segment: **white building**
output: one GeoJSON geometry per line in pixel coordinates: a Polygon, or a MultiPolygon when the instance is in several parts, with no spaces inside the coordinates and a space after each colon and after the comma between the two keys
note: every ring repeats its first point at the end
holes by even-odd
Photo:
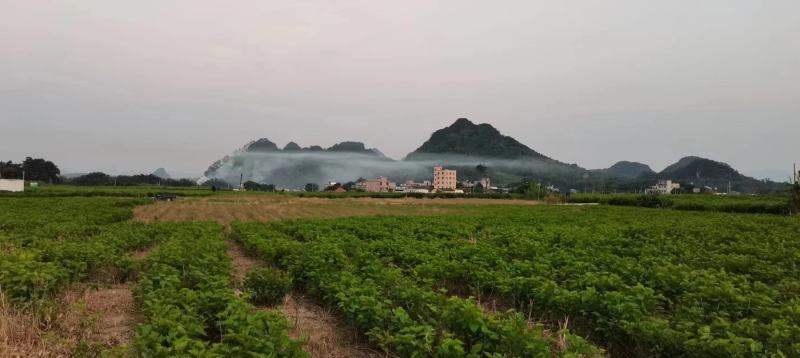
{"type": "Polygon", "coordinates": [[[0,191],[17,192],[24,192],[24,180],[18,179],[0,179],[0,191]]]}
{"type": "Polygon", "coordinates": [[[671,180],[659,180],[656,185],[646,190],[647,193],[662,194],[667,195],[671,194],[673,190],[680,188],[680,184],[671,180]]]}

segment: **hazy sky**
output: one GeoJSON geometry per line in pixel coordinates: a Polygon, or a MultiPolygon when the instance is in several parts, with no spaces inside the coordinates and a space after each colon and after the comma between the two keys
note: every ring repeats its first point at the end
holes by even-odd
{"type": "Polygon", "coordinates": [[[179,175],[199,175],[210,163],[253,139],[266,136],[281,146],[290,141],[327,146],[343,140],[359,140],[398,159],[416,148],[434,131],[461,117],[491,124],[543,154],[589,168],[604,168],[619,160],[643,161],[658,170],[688,154],[724,161],[749,174],[771,169],[788,170],[794,160],[800,162],[800,0],[546,1],[336,1],[82,0],[78,1],[0,0],[0,160],[21,160],[27,155],[49,158],[67,172],[94,170],[148,172],[162,166],[179,175]]]}

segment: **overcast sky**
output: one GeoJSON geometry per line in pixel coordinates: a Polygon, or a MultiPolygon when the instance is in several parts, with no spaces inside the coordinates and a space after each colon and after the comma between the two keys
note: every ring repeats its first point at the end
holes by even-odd
{"type": "Polygon", "coordinates": [[[619,160],[641,161],[659,170],[683,156],[698,155],[724,161],[749,174],[778,169],[789,175],[792,161],[800,161],[800,0],[548,1],[336,1],[82,0],[78,1],[0,0],[0,159],[18,161],[27,156],[45,157],[58,163],[65,173],[100,169],[119,172],[151,171],[160,166],[177,175],[200,175],[210,163],[251,140],[266,136],[281,146],[289,141],[326,146],[345,140],[359,140],[397,159],[414,150],[434,131],[461,117],[491,124],[545,155],[589,168],[607,167],[619,160]]]}

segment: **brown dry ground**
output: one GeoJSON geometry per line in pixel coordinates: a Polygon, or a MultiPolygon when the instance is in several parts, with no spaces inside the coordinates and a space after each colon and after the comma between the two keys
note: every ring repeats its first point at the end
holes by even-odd
{"type": "Polygon", "coordinates": [[[306,198],[276,195],[255,195],[251,196],[229,195],[222,195],[205,198],[191,198],[174,202],[161,202],[140,206],[134,209],[134,220],[145,222],[172,221],[215,221],[222,224],[228,224],[234,221],[264,221],[301,218],[328,218],[379,215],[433,215],[477,213],[488,205],[536,205],[534,201],[496,199],[472,199],[468,198],[448,199],[417,199],[413,198],[393,199],[363,198],[339,198],[335,199],[315,198],[306,198]]]}
{"type": "MultiPolygon", "coordinates": [[[[95,274],[86,282],[72,284],[59,296],[41,305],[24,311],[11,306],[0,293],[0,357],[66,357],[73,356],[81,346],[89,352],[108,351],[113,348],[112,356],[121,356],[129,354],[124,348],[131,343],[139,318],[130,285],[126,282],[113,282],[114,272],[102,270],[95,274]]],[[[152,247],[130,253],[132,259],[139,260],[146,258],[152,247]]]]}
{"type": "MultiPolygon", "coordinates": [[[[327,309],[318,305],[300,293],[296,292],[285,297],[284,304],[277,308],[262,307],[259,309],[278,309],[287,319],[290,325],[290,337],[297,339],[306,339],[304,350],[314,357],[346,358],[351,357],[384,357],[386,354],[381,354],[368,346],[356,331],[347,326],[331,309],[327,309]]],[[[232,259],[233,277],[235,285],[240,286],[243,279],[249,270],[266,267],[262,261],[248,256],[240,244],[234,241],[228,241],[228,254],[232,259]]]]}

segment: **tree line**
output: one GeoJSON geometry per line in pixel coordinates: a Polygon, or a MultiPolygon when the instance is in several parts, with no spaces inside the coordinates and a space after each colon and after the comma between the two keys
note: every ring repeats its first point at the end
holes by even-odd
{"type": "Polygon", "coordinates": [[[111,175],[101,172],[94,172],[72,177],[64,177],[56,164],[46,159],[28,157],[23,161],[17,164],[12,161],[0,161],[0,179],[24,179],[28,181],[34,181],[53,184],[67,184],[85,186],[114,186],[153,185],[176,186],[197,186],[196,182],[190,179],[178,179],[162,178],[152,174],[122,175],[111,175]]]}

